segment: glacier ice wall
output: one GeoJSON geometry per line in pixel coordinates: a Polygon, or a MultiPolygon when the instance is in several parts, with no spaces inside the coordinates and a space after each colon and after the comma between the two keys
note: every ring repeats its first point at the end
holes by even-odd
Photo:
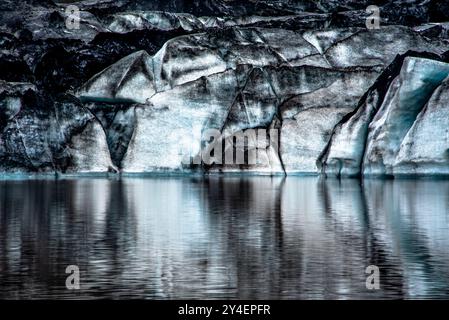
{"type": "Polygon", "coordinates": [[[384,16],[380,30],[368,30],[365,25],[367,1],[262,1],[252,2],[212,0],[187,2],[175,0],[163,2],[127,1],[80,1],[80,28],[67,30],[65,4],[56,4],[50,1],[25,0],[13,6],[11,0],[5,0],[0,6],[0,172],[45,173],[138,173],[171,172],[289,174],[321,174],[343,176],[374,175],[447,174],[445,125],[448,66],[448,8],[443,2],[411,0],[405,6],[396,0],[384,1],[380,6],[384,16]],[[220,137],[213,145],[232,152],[241,150],[247,159],[254,151],[258,156],[255,163],[192,163],[209,148],[209,130],[218,130],[220,137]],[[253,137],[253,132],[270,132],[266,140],[253,137]]]}
{"type": "MultiPolygon", "coordinates": [[[[388,80],[385,75],[382,84],[369,90],[361,102],[358,109],[335,127],[332,137],[320,160],[321,169],[327,174],[340,176],[369,175],[433,174],[446,174],[443,152],[441,148],[442,141],[437,136],[427,136],[429,143],[422,143],[426,140],[418,141],[412,138],[418,129],[422,127],[422,118],[431,103],[437,118],[444,113],[445,106],[441,104],[436,112],[435,101],[444,101],[432,97],[441,95],[441,91],[444,86],[444,80],[449,74],[449,64],[431,59],[415,57],[406,57],[400,62],[401,70],[388,70],[388,80]],[[427,150],[427,162],[419,157],[419,150],[427,150]],[[430,141],[434,139],[441,142],[432,145],[430,141]],[[439,165],[432,166],[433,161],[439,165]]],[[[434,132],[443,130],[436,121],[432,126],[434,132]]]]}
{"type": "Polygon", "coordinates": [[[402,141],[410,128],[413,124],[418,114],[428,100],[434,90],[449,73],[449,64],[426,59],[406,58],[404,62],[400,73],[392,83],[382,105],[369,126],[369,130],[363,164],[363,170],[364,174],[392,174],[393,165],[402,141]]]}

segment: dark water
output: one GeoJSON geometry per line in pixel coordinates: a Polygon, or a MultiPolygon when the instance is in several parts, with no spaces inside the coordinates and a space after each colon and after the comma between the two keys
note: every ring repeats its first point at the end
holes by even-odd
{"type": "Polygon", "coordinates": [[[278,178],[262,177],[215,177],[211,178],[131,178],[119,180],[87,179],[0,181],[0,298],[209,298],[275,299],[282,298],[333,299],[372,298],[449,298],[449,181],[404,180],[400,181],[366,180],[328,180],[299,177],[278,178]],[[68,290],[65,286],[65,267],[78,264],[81,275],[81,290],[68,290]],[[365,269],[369,264],[380,267],[380,290],[367,290],[365,269]]]}

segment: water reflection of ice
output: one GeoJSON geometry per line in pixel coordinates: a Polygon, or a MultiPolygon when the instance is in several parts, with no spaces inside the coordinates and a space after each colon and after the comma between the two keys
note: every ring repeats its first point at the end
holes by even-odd
{"type": "Polygon", "coordinates": [[[9,298],[31,297],[38,298],[52,297],[73,298],[102,296],[109,297],[185,298],[377,298],[449,297],[449,181],[417,180],[338,180],[309,177],[253,177],[161,178],[35,180],[0,180],[0,297],[9,298]],[[65,290],[65,266],[78,263],[82,274],[82,287],[78,293],[65,290]],[[365,286],[365,268],[373,263],[381,268],[381,291],[368,291],[365,286]]]}

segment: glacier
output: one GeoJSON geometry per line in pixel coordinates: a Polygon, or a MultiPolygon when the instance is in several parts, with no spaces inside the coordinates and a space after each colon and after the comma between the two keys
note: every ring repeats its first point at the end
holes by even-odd
{"type": "Polygon", "coordinates": [[[425,59],[415,59],[405,58],[401,71],[397,77],[392,83],[382,105],[370,123],[363,163],[363,170],[364,174],[391,174],[394,163],[401,143],[408,131],[415,121],[417,115],[438,85],[449,75],[449,64],[425,59]]]}
{"type": "MultiPolygon", "coordinates": [[[[429,150],[429,145],[419,143],[411,138],[418,127],[421,128],[421,113],[427,108],[429,103],[435,103],[431,96],[438,93],[442,84],[449,73],[449,63],[418,57],[409,57],[403,58],[400,63],[401,69],[393,68],[388,73],[389,80],[383,79],[382,85],[371,88],[366,95],[356,111],[337,125],[326,149],[319,161],[323,172],[329,175],[340,176],[374,175],[381,176],[391,176],[407,174],[445,174],[444,164],[435,147],[435,162],[440,164],[431,169],[432,157],[429,153],[430,160],[427,164],[412,156],[410,148],[419,154],[420,150],[429,150]]],[[[437,131],[443,128],[436,125],[432,130],[437,131]]],[[[437,139],[437,136],[426,136],[430,140],[437,139]]],[[[444,110],[444,105],[439,107],[444,110]]]]}
{"type": "Polygon", "coordinates": [[[306,174],[334,176],[369,176],[448,175],[447,98],[449,63],[447,18],[437,2],[431,1],[421,4],[420,14],[410,21],[407,9],[396,15],[397,1],[388,1],[381,7],[386,17],[379,30],[366,29],[361,11],[364,4],[347,1],[333,1],[317,6],[313,3],[281,1],[274,6],[265,1],[243,4],[238,1],[210,0],[188,6],[176,0],[169,4],[121,1],[80,1],[80,30],[65,30],[65,4],[27,0],[14,8],[0,11],[0,173],[76,174],[80,173],[131,174],[154,173],[201,173],[306,174]],[[226,163],[224,154],[239,152],[258,155],[256,163],[226,163]],[[192,161],[208,152],[211,147],[223,153],[212,164],[192,161]],[[27,20],[16,30],[20,14],[28,11],[27,20]],[[216,130],[220,137],[211,145],[209,130],[216,130]],[[264,139],[258,139],[253,133],[272,132],[264,139]],[[341,11],[342,2],[347,10],[341,11]]]}

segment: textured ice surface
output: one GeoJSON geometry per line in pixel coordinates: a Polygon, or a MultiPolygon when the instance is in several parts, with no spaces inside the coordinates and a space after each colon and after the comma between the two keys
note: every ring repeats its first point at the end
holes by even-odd
{"type": "Polygon", "coordinates": [[[415,121],[417,116],[435,89],[449,73],[449,64],[426,59],[412,58],[405,58],[400,74],[391,86],[381,107],[370,124],[363,164],[364,174],[392,174],[393,165],[403,139],[415,121]]]}
{"type": "Polygon", "coordinates": [[[295,115],[294,120],[288,119],[283,121],[281,136],[281,153],[282,159],[285,165],[286,174],[298,173],[299,174],[313,174],[318,173],[316,162],[327,142],[334,126],[348,110],[343,108],[327,108],[323,107],[318,109],[309,109],[299,112],[295,115]]]}
{"type": "Polygon", "coordinates": [[[191,14],[181,13],[175,13],[160,11],[131,11],[129,12],[119,13],[115,14],[111,17],[112,21],[107,28],[111,31],[121,33],[131,32],[131,31],[148,29],[153,30],[174,30],[181,29],[187,31],[194,31],[199,32],[211,28],[223,28],[235,26],[257,26],[261,27],[276,26],[284,26],[288,27],[296,25],[298,29],[301,27],[306,28],[321,27],[325,26],[329,18],[329,14],[298,13],[298,14],[282,16],[242,16],[238,17],[226,16],[222,17],[218,16],[203,16],[197,17],[191,14]]]}
{"type": "Polygon", "coordinates": [[[319,55],[317,50],[298,33],[286,30],[251,28],[246,29],[236,28],[223,30],[217,33],[202,33],[179,37],[170,40],[152,57],[142,51],[134,53],[124,58],[98,74],[81,87],[77,94],[82,99],[86,101],[107,101],[118,102],[129,101],[143,103],[156,92],[161,92],[208,75],[222,72],[228,69],[235,69],[238,65],[249,64],[255,66],[282,65],[295,66],[308,64],[313,65],[327,66],[326,61],[319,55]]]}
{"type": "MultiPolygon", "coordinates": [[[[379,73],[397,54],[412,48],[425,47],[437,52],[442,52],[441,43],[427,40],[412,30],[400,27],[389,27],[382,30],[387,36],[357,28],[320,31],[308,31],[302,34],[293,31],[255,28],[235,28],[214,33],[207,32],[180,37],[170,40],[152,57],[141,51],[126,57],[94,77],[77,92],[84,101],[107,101],[115,103],[144,103],[136,112],[135,122],[129,124],[128,132],[133,136],[125,139],[130,145],[119,149],[127,151],[114,157],[116,164],[126,172],[178,171],[193,170],[185,163],[186,157],[198,155],[204,145],[201,134],[207,129],[219,129],[225,139],[237,132],[253,128],[268,128],[279,113],[280,145],[279,161],[288,173],[316,173],[321,170],[320,157],[325,151],[327,160],[325,172],[347,175],[359,174],[365,146],[366,133],[376,110],[379,92],[369,92],[364,104],[345,125],[334,130],[335,125],[346,115],[355,109],[360,98],[373,83],[379,73]],[[333,141],[326,150],[330,137],[333,141]]],[[[417,113],[438,83],[446,74],[437,67],[443,63],[420,59],[417,66],[406,59],[403,70],[404,76],[394,81],[385,98],[394,99],[396,86],[400,87],[401,104],[413,102],[417,113]]],[[[366,173],[387,173],[377,169],[370,171],[377,161],[373,158],[366,161],[366,173]]],[[[240,170],[272,171],[271,166],[264,169],[259,164],[240,170]]],[[[234,166],[223,166],[213,171],[239,170],[234,166]]],[[[402,139],[406,132],[401,132],[390,144],[395,145],[402,139]]],[[[379,116],[390,107],[385,106],[375,116],[379,116]]],[[[109,147],[114,144],[109,137],[109,147]]]]}
{"type": "Polygon", "coordinates": [[[90,111],[84,107],[74,96],[61,96],[57,100],[43,99],[32,85],[24,83],[2,83],[0,90],[1,98],[0,137],[0,172],[36,172],[53,173],[57,172],[70,173],[105,173],[113,168],[103,128],[90,111]],[[7,104],[6,113],[2,107],[7,104]]]}
{"type": "Polygon", "coordinates": [[[228,110],[234,99],[238,86],[237,78],[233,69],[224,73],[208,76],[157,94],[151,98],[149,104],[136,108],[136,123],[134,133],[122,163],[123,172],[146,172],[172,170],[183,170],[183,159],[187,156],[191,155],[195,156],[201,149],[201,140],[202,132],[209,128],[220,128],[227,116],[228,110]]]}
{"type": "MultiPolygon", "coordinates": [[[[326,137],[343,114],[352,110],[363,93],[374,81],[379,71],[370,68],[348,71],[339,71],[308,66],[298,67],[280,67],[250,68],[243,66],[234,71],[233,69],[198,79],[157,94],[150,99],[148,104],[138,109],[136,116],[136,127],[122,165],[124,172],[141,172],[163,170],[182,170],[190,168],[182,164],[186,155],[196,156],[202,148],[202,133],[209,129],[220,129],[225,139],[239,131],[254,128],[269,128],[281,105],[290,98],[297,96],[299,106],[295,105],[295,113],[308,108],[315,110],[307,113],[318,129],[316,135],[309,140],[317,139],[316,149],[325,145],[326,137]],[[335,116],[321,117],[320,112],[335,112],[335,116]],[[319,111],[322,107],[327,111],[319,111]]],[[[303,161],[297,155],[299,147],[295,149],[295,142],[302,137],[301,132],[293,131],[279,123],[280,134],[300,136],[290,143],[290,149],[283,150],[292,160],[303,161]]],[[[317,169],[299,165],[295,169],[316,173],[317,169]]],[[[319,152],[315,150],[308,161],[315,162],[319,152]]],[[[279,161],[271,155],[272,151],[268,150],[267,157],[271,157],[270,164],[279,161]]],[[[279,165],[270,165],[265,170],[278,170],[279,165]]],[[[237,170],[233,166],[228,166],[219,170],[237,170]]],[[[259,163],[256,167],[262,170],[259,163]]],[[[291,128],[297,130],[297,126],[291,128]]]]}
{"type": "Polygon", "coordinates": [[[171,30],[181,28],[187,31],[198,30],[202,29],[203,25],[199,18],[195,17],[194,15],[182,13],[172,13],[160,11],[137,11],[131,12],[118,13],[113,16],[112,21],[109,25],[108,29],[114,32],[124,33],[135,30],[147,29],[166,30],[171,30]]]}
{"type": "Polygon", "coordinates": [[[105,132],[111,158],[115,166],[120,168],[123,157],[127,149],[135,128],[136,120],[135,107],[138,105],[119,104],[97,103],[89,103],[85,105],[96,117],[99,121],[105,132]]]}
{"type": "Polygon", "coordinates": [[[153,79],[153,66],[151,57],[144,51],[139,51],[128,56],[120,60],[92,78],[79,90],[77,94],[81,100],[88,101],[111,102],[119,103],[122,102],[132,102],[145,103],[156,91],[153,79]]]}
{"type": "Polygon", "coordinates": [[[280,152],[287,173],[315,173],[319,171],[316,164],[318,158],[327,144],[333,129],[344,115],[352,111],[363,94],[373,83],[378,73],[370,69],[349,71],[341,73],[334,77],[323,69],[320,74],[325,78],[335,80],[330,85],[326,84],[316,90],[299,95],[287,101],[281,108],[282,121],[280,152]]]}
{"type": "Polygon", "coordinates": [[[440,174],[449,174],[449,79],[447,79],[435,90],[427,104],[421,111],[402,142],[397,156],[395,160],[393,171],[394,175],[407,174],[423,174],[427,175],[440,174]]]}
{"type": "Polygon", "coordinates": [[[383,98],[377,90],[373,90],[368,93],[363,102],[363,103],[347,121],[340,123],[335,127],[327,149],[324,149],[323,159],[320,159],[323,170],[327,175],[346,176],[355,176],[360,174],[362,161],[365,147],[369,124],[373,117],[376,111],[376,107],[379,102],[383,98]]]}
{"type": "Polygon", "coordinates": [[[336,42],[326,50],[324,55],[331,65],[335,66],[344,67],[356,65],[386,65],[392,62],[395,56],[410,50],[420,51],[423,47],[427,51],[442,53],[446,51],[443,42],[431,41],[409,28],[398,26],[389,26],[376,30],[370,30],[364,29],[358,31],[342,40],[336,42]]]}
{"type": "Polygon", "coordinates": [[[388,1],[380,5],[383,18],[381,30],[366,30],[365,24],[367,2],[341,1],[314,2],[213,0],[188,2],[175,0],[154,2],[102,1],[91,0],[78,3],[81,9],[80,30],[69,30],[66,25],[65,4],[59,6],[49,1],[26,0],[12,7],[12,0],[4,0],[0,6],[0,167],[5,171],[44,172],[105,172],[117,168],[125,172],[183,171],[280,173],[316,173],[320,171],[338,175],[358,175],[363,167],[366,174],[388,174],[445,172],[444,106],[446,86],[440,84],[447,75],[447,61],[447,19],[447,5],[433,1],[410,1],[403,7],[388,1]],[[206,142],[203,133],[217,128],[231,148],[242,148],[248,153],[261,146],[253,140],[246,146],[230,143],[234,134],[247,134],[253,129],[274,129],[278,129],[279,145],[259,148],[260,157],[255,164],[192,165],[184,161],[203,152],[206,142]],[[406,59],[401,72],[397,54],[425,56],[430,59],[406,59]],[[380,73],[388,75],[374,82],[380,73]],[[438,135],[429,142],[429,133],[438,135]],[[433,129],[429,123],[441,123],[433,129]]]}
{"type": "Polygon", "coordinates": [[[234,132],[233,135],[229,135],[222,141],[217,142],[222,144],[223,156],[220,164],[215,163],[205,168],[208,173],[248,173],[267,174],[271,175],[278,174],[284,174],[285,172],[279,153],[279,135],[280,121],[275,117],[272,122],[267,128],[257,129],[250,129],[234,132]],[[228,163],[227,159],[232,159],[228,163]]]}
{"type": "Polygon", "coordinates": [[[331,139],[320,161],[324,172],[329,175],[353,176],[362,173],[368,175],[430,174],[445,173],[444,156],[445,135],[431,135],[430,132],[445,132],[444,126],[439,125],[438,119],[444,119],[444,106],[446,84],[439,85],[449,73],[449,64],[428,59],[413,57],[406,57],[399,72],[383,75],[381,81],[368,91],[358,108],[343,121],[336,126],[331,139]],[[429,119],[433,120],[433,124],[429,124],[429,119]],[[429,107],[433,111],[426,112],[429,107]]]}
{"type": "Polygon", "coordinates": [[[233,69],[242,64],[250,64],[254,66],[282,65],[293,66],[306,65],[337,68],[363,66],[388,65],[397,54],[404,53],[408,50],[418,50],[422,48],[439,53],[445,50],[444,44],[436,40],[431,41],[408,28],[390,26],[377,31],[370,31],[351,28],[322,31],[308,31],[303,34],[291,30],[256,28],[238,28],[226,29],[215,32],[206,32],[178,37],[170,40],[152,57],[141,50],[122,59],[88,81],[77,93],[83,100],[98,101],[113,101],[118,102],[129,101],[143,103],[156,92],[160,92],[201,77],[233,69]]]}

